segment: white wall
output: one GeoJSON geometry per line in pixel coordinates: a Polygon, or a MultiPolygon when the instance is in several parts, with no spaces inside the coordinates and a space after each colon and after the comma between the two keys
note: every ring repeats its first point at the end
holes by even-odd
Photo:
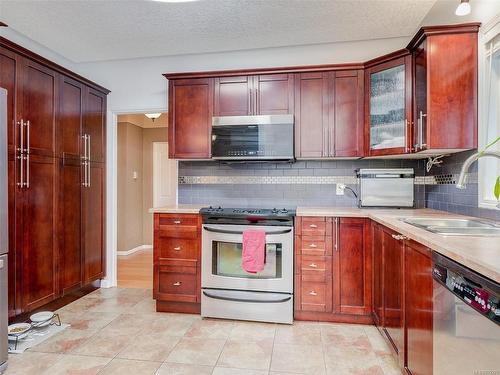
{"type": "Polygon", "coordinates": [[[292,47],[265,49],[220,53],[163,57],[79,64],[77,68],[81,74],[98,82],[112,91],[108,98],[109,110],[123,112],[138,110],[166,110],[167,102],[166,81],[162,74],[169,72],[201,71],[246,68],[325,64],[330,63],[361,62],[380,55],[396,50],[405,46],[409,38],[393,38],[389,39],[292,47]]]}

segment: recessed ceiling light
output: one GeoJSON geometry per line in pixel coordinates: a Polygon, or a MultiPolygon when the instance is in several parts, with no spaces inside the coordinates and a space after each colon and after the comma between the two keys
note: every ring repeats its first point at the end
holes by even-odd
{"type": "Polygon", "coordinates": [[[456,9],[455,14],[458,16],[464,16],[470,14],[471,10],[471,7],[469,3],[469,0],[461,0],[461,1],[457,8],[456,9]]]}

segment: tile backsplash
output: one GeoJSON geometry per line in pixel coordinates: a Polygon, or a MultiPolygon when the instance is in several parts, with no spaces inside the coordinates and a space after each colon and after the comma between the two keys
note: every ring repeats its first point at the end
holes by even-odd
{"type": "Polygon", "coordinates": [[[478,206],[477,162],[472,164],[468,174],[466,189],[457,189],[454,185],[459,174],[463,163],[474,151],[467,151],[452,155],[443,159],[443,164],[438,167],[433,167],[428,175],[434,176],[439,175],[451,180],[451,183],[444,184],[428,185],[425,186],[425,195],[426,207],[467,215],[500,221],[500,210],[483,209],[478,206]]]}
{"type": "MultiPolygon", "coordinates": [[[[206,204],[239,207],[265,207],[327,206],[350,207],[356,207],[358,202],[351,192],[346,190],[344,195],[336,195],[335,188],[335,183],[343,183],[357,192],[358,186],[354,170],[361,168],[414,168],[417,176],[424,176],[424,165],[423,161],[407,160],[329,160],[327,161],[298,161],[294,163],[262,163],[230,164],[214,161],[205,162],[191,161],[179,161],[179,203],[206,204]]],[[[425,207],[425,193],[423,185],[415,185],[415,199],[417,207],[425,207]]]]}

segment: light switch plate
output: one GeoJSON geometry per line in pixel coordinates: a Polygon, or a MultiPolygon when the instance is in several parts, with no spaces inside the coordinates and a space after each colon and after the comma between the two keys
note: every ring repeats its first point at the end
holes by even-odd
{"type": "Polygon", "coordinates": [[[336,195],[344,195],[344,190],[345,192],[346,185],[341,183],[337,183],[336,186],[336,195]]]}

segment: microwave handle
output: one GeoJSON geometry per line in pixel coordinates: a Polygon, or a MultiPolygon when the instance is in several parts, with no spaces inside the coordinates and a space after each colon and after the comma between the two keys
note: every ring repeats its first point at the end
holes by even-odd
{"type": "MultiPolygon", "coordinates": [[[[228,234],[243,234],[243,231],[237,231],[220,229],[207,226],[203,226],[204,230],[206,230],[210,232],[228,234]]],[[[274,231],[265,232],[266,235],[276,235],[289,233],[293,230],[291,229],[292,228],[284,230],[274,231]]]]}

